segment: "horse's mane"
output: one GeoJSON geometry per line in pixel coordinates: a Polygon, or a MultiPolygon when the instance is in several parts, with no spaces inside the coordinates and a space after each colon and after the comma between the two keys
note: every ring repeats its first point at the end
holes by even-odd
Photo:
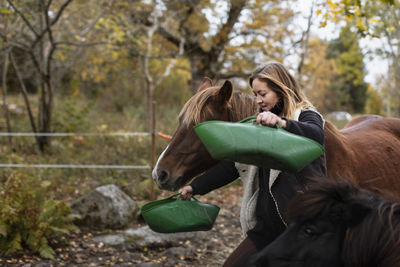
{"type": "Polygon", "coordinates": [[[340,132],[334,124],[328,120],[325,120],[324,130],[328,136],[329,133],[338,137],[343,140],[344,139],[344,135],[340,132]]]}
{"type": "Polygon", "coordinates": [[[314,178],[306,187],[304,191],[296,195],[291,202],[288,209],[288,220],[289,222],[296,218],[312,218],[319,215],[323,211],[334,201],[346,203],[350,198],[354,197],[358,199],[362,202],[369,201],[366,205],[370,206],[371,210],[362,221],[361,223],[349,229],[343,242],[342,259],[346,266],[353,267],[378,266],[383,267],[398,266],[400,259],[400,202],[392,196],[383,195],[361,189],[355,186],[349,181],[345,179],[319,178],[314,178]]]}
{"type": "Polygon", "coordinates": [[[346,198],[355,191],[355,187],[348,181],[344,179],[341,181],[330,178],[324,178],[312,178],[308,184],[290,201],[287,213],[287,217],[288,221],[292,221],[295,218],[315,218],[331,201],[345,202],[346,198]]]}
{"type": "MultiPolygon", "coordinates": [[[[208,112],[213,112],[207,106],[209,99],[217,94],[220,88],[219,86],[214,86],[198,92],[189,99],[184,106],[181,111],[179,115],[180,120],[182,124],[187,126],[199,123],[203,121],[204,115],[208,112]]],[[[247,116],[256,114],[257,110],[257,105],[253,97],[239,92],[234,92],[227,106],[230,110],[230,121],[237,121],[247,116]]]]}
{"type": "Polygon", "coordinates": [[[399,202],[389,201],[380,202],[377,209],[372,211],[358,226],[352,228],[347,235],[342,252],[343,261],[347,267],[375,266],[384,267],[398,266],[400,262],[400,206],[399,202]]]}
{"type": "Polygon", "coordinates": [[[180,119],[182,124],[187,125],[193,124],[191,123],[197,124],[201,122],[203,108],[207,102],[208,99],[212,96],[218,91],[219,87],[215,86],[214,86],[198,92],[194,95],[186,102],[181,111],[179,115],[179,119],[180,119]]]}
{"type": "Polygon", "coordinates": [[[230,121],[238,121],[244,118],[249,116],[256,115],[258,112],[258,108],[259,108],[256,102],[254,97],[240,92],[234,92],[230,102],[230,110],[231,108],[230,117],[230,121]]]}

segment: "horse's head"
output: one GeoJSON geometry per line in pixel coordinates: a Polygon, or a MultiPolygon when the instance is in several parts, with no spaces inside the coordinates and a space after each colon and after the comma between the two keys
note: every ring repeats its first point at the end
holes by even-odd
{"type": "Polygon", "coordinates": [[[184,106],[179,115],[179,125],[170,142],[166,149],[161,154],[153,170],[152,176],[160,189],[176,190],[185,184],[192,178],[208,169],[218,162],[213,159],[197,136],[193,129],[194,125],[207,120],[221,120],[226,121],[230,119],[230,103],[232,96],[232,85],[230,81],[226,81],[221,87],[212,86],[212,82],[209,78],[205,78],[195,94],[184,106]]]}
{"type": "Polygon", "coordinates": [[[258,266],[294,266],[298,267],[315,266],[343,266],[342,257],[343,242],[351,235],[348,230],[360,223],[370,211],[371,194],[364,190],[359,189],[346,182],[327,181],[332,179],[328,179],[320,178],[324,179],[318,183],[313,185],[309,190],[296,196],[291,202],[288,213],[290,223],[287,228],[278,238],[257,254],[252,264],[258,266]]]}

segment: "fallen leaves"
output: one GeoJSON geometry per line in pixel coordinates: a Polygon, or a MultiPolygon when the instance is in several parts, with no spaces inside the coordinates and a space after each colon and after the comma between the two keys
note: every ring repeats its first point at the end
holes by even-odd
{"type": "Polygon", "coordinates": [[[100,242],[94,242],[93,237],[107,233],[109,234],[118,232],[119,231],[92,232],[81,231],[81,233],[75,233],[68,236],[63,236],[50,241],[56,252],[55,260],[47,260],[41,259],[35,255],[26,251],[22,254],[15,255],[7,258],[0,258],[0,266],[21,266],[29,263],[33,265],[40,263],[50,266],[131,266],[144,263],[157,263],[165,267],[194,266],[221,266],[224,261],[240,242],[242,239],[239,221],[239,211],[240,199],[242,195],[242,186],[230,186],[216,191],[208,195],[197,197],[201,201],[208,202],[220,206],[221,210],[213,229],[207,232],[207,240],[202,239],[198,240],[194,239],[182,241],[172,244],[168,247],[143,247],[139,249],[132,250],[111,248],[100,242]]]}

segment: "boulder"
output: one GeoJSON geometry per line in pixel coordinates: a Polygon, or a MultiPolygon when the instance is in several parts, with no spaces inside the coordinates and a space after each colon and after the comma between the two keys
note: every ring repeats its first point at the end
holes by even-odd
{"type": "Polygon", "coordinates": [[[110,184],[96,188],[87,194],[74,201],[71,206],[73,210],[73,213],[79,214],[81,218],[75,222],[77,225],[97,229],[119,229],[125,227],[135,219],[138,211],[138,206],[129,196],[122,191],[114,184],[110,184]]]}
{"type": "Polygon", "coordinates": [[[147,226],[143,226],[138,228],[130,228],[120,232],[116,234],[102,235],[96,236],[93,239],[94,242],[101,246],[105,246],[112,247],[119,249],[127,249],[129,250],[142,248],[147,247],[170,247],[175,245],[179,245],[179,242],[184,242],[188,240],[207,240],[209,237],[209,233],[206,231],[189,232],[173,233],[158,233],[153,231],[147,226]]]}

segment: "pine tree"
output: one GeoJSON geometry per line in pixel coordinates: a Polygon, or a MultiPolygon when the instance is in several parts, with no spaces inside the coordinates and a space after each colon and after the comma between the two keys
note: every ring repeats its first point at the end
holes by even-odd
{"type": "Polygon", "coordinates": [[[336,109],[344,110],[355,113],[360,113],[364,112],[366,100],[367,100],[367,91],[368,85],[364,80],[365,72],[363,60],[363,55],[359,46],[357,33],[351,31],[351,27],[347,26],[342,28],[339,38],[331,41],[328,47],[328,53],[327,57],[335,59],[338,70],[338,74],[334,79],[329,89],[332,93],[332,94],[337,96],[336,103],[336,109]]]}

